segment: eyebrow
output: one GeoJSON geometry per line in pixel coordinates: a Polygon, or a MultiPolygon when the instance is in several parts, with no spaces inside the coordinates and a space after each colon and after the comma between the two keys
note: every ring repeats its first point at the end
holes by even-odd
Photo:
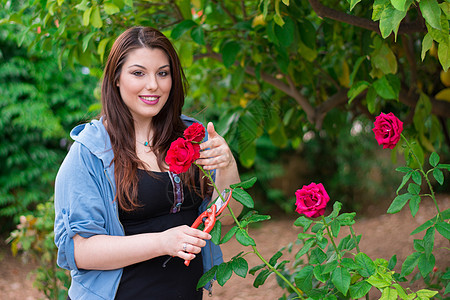
{"type": "MultiPolygon", "coordinates": [[[[144,69],[147,69],[143,66],[138,64],[135,64],[128,67],[129,68],[136,67],[144,69]]],[[[162,69],[167,67],[171,67],[170,66],[169,64],[162,66],[157,69],[162,69]]]]}

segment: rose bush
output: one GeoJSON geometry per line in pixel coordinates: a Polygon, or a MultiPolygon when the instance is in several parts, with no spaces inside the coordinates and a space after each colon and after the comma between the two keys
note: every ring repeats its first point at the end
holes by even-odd
{"type": "Polygon", "coordinates": [[[306,215],[308,217],[314,218],[322,216],[325,212],[326,206],[330,199],[327,193],[322,184],[311,183],[310,185],[304,186],[300,189],[295,192],[296,200],[296,212],[306,215]]]}
{"type": "MultiPolygon", "coordinates": [[[[241,245],[251,247],[251,251],[239,253],[229,261],[214,267],[202,276],[197,286],[201,287],[215,277],[220,285],[224,285],[234,273],[244,278],[248,274],[255,275],[254,287],[262,286],[271,274],[276,274],[279,285],[288,292],[279,299],[323,299],[328,300],[369,298],[369,291],[374,287],[382,293],[381,299],[429,299],[433,298],[442,299],[444,295],[450,292],[450,271],[437,272],[433,250],[435,231],[450,240],[450,209],[441,212],[435,198],[433,189],[428,176],[432,176],[442,185],[444,178],[442,170],[450,170],[450,164],[439,164],[439,156],[435,153],[431,154],[429,161],[432,168],[426,172],[407,140],[402,134],[403,123],[391,113],[379,115],[374,124],[375,139],[385,148],[394,149],[402,137],[406,144],[405,149],[409,152],[407,164],[410,165],[413,157],[420,166],[417,170],[408,166],[396,169],[406,173],[397,191],[397,195],[387,213],[397,213],[409,200],[412,215],[416,213],[422,197],[431,197],[436,205],[437,215],[414,230],[412,235],[427,230],[423,239],[414,241],[415,252],[403,262],[400,274],[393,270],[398,261],[395,254],[389,261],[379,258],[374,260],[360,250],[359,245],[362,235],[356,235],[352,227],[356,213],[339,213],[342,205],[338,200],[334,202],[332,211],[328,216],[324,216],[326,206],[330,199],[323,185],[314,183],[304,186],[296,192],[296,212],[306,215],[298,217],[294,225],[303,229],[299,234],[295,244],[299,246],[294,261],[280,260],[285,252],[293,251],[293,245],[282,248],[269,259],[262,257],[253,238],[247,233],[250,224],[270,219],[268,215],[260,215],[253,209],[254,205],[253,199],[245,190],[255,183],[256,177],[230,186],[233,198],[251,210],[238,220],[229,206],[229,211],[235,222],[235,226],[222,236],[220,220],[211,232],[213,242],[217,244],[225,243],[234,237],[241,245]],[[409,280],[405,277],[410,275],[417,266],[419,270],[412,280],[413,282],[420,275],[428,286],[437,290],[423,289],[414,292],[398,283],[409,280]],[[250,269],[244,257],[248,254],[255,254],[263,263],[250,269]],[[342,227],[348,227],[350,234],[336,241],[342,227]],[[427,182],[430,193],[421,193],[422,176],[427,182]],[[398,194],[411,179],[405,194],[398,194]]],[[[210,172],[199,168],[211,181],[214,186],[210,172]]]]}

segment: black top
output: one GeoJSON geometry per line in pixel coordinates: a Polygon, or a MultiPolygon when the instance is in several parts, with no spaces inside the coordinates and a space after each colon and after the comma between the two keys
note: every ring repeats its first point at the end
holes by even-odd
{"type": "MultiPolygon", "coordinates": [[[[169,256],[163,256],[125,267],[116,295],[116,299],[130,299],[134,300],[145,299],[184,299],[188,300],[195,299],[202,299],[202,289],[196,290],[197,283],[203,273],[203,266],[200,252],[187,268],[184,264],[184,260],[174,256],[165,264],[169,256]]],[[[156,178],[149,175],[146,171],[138,170],[139,181],[138,186],[138,201],[143,206],[132,212],[126,212],[119,209],[119,218],[125,230],[125,235],[130,235],[142,233],[159,232],[181,225],[192,225],[198,215],[198,209],[202,200],[194,191],[190,192],[187,187],[183,184],[184,201],[179,212],[175,213],[169,213],[174,201],[173,185],[167,172],[153,172],[156,178]]]]}

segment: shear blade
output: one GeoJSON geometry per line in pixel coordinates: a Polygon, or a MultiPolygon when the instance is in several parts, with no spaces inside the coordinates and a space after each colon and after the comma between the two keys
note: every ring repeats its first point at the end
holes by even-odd
{"type": "MultiPolygon", "coordinates": [[[[216,205],[216,209],[218,209],[215,211],[219,211],[222,208],[225,203],[219,195],[216,199],[217,200],[213,203],[216,205]]],[[[223,199],[227,199],[228,195],[229,194],[225,191],[224,190],[221,194],[223,198],[223,199]]]]}

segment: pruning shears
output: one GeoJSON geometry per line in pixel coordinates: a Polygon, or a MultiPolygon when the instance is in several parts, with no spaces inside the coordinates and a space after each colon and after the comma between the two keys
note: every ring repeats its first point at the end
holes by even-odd
{"type": "MultiPolygon", "coordinates": [[[[208,233],[212,230],[214,226],[216,221],[216,217],[220,215],[227,206],[229,202],[232,197],[232,191],[225,190],[221,193],[222,197],[218,196],[215,202],[209,207],[201,214],[197,218],[192,225],[191,228],[197,228],[200,224],[204,223],[205,227],[203,230],[204,232],[208,233]],[[227,200],[224,201],[223,202],[222,198],[227,200]]],[[[185,260],[184,264],[189,267],[190,262],[189,260],[185,260]]]]}

